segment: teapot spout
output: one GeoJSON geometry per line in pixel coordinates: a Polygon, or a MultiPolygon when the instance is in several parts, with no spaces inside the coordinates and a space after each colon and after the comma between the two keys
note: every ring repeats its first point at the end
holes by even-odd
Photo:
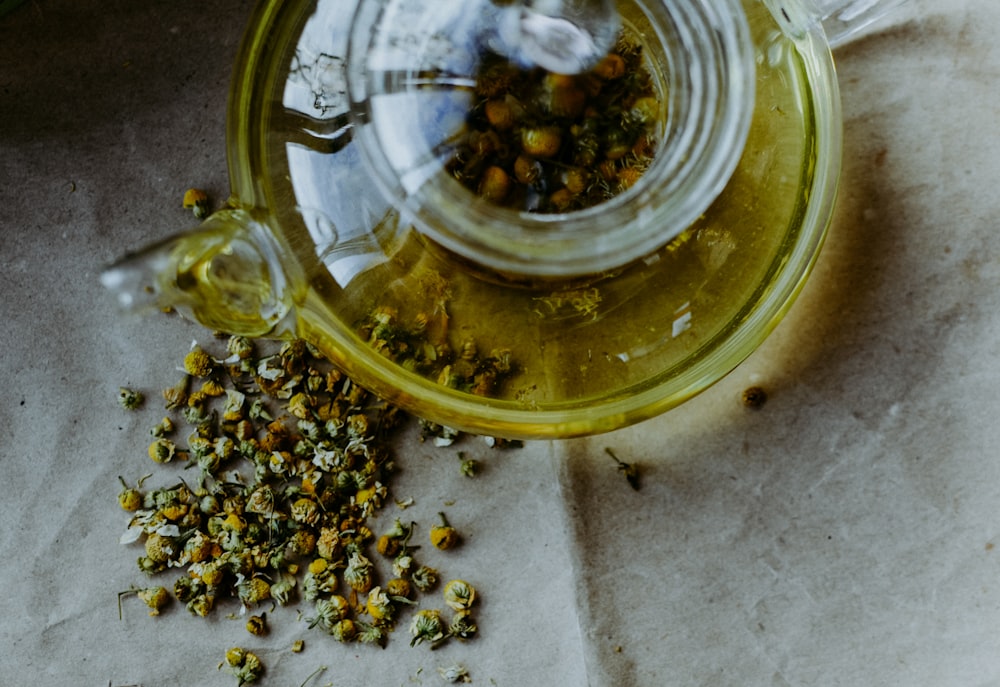
{"type": "Polygon", "coordinates": [[[213,214],[194,230],[174,236],[123,258],[105,270],[100,277],[101,283],[115,295],[120,306],[129,313],[172,308],[214,330],[251,337],[282,336],[293,329],[294,288],[280,259],[282,253],[273,235],[244,209],[227,209],[213,214]]]}

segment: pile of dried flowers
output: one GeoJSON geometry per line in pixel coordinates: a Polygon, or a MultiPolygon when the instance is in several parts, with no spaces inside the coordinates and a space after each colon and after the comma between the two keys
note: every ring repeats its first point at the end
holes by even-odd
{"type": "MultiPolygon", "coordinates": [[[[369,527],[369,519],[388,501],[388,479],[395,467],[387,440],[400,425],[404,414],[366,391],[328,363],[305,341],[290,340],[268,355],[258,353],[259,343],[239,336],[228,337],[225,355],[217,358],[195,342],[185,357],[181,382],[163,392],[168,415],[154,427],[147,455],[156,463],[181,463],[191,475],[166,488],[145,489],[146,476],[131,485],[123,479],[118,504],[132,515],[121,543],[143,542],[138,568],[151,577],[178,571],[170,590],[160,585],[136,587],[121,595],[135,593],[156,616],[172,597],[197,616],[208,616],[223,598],[237,598],[247,616],[247,630],[258,635],[267,633],[266,613],[257,612],[262,605],[308,604],[311,610],[299,613],[310,625],[341,641],[384,645],[402,612],[438,585],[438,571],[418,561],[410,541],[416,524],[399,521],[379,536],[369,527]],[[383,555],[392,577],[381,581],[372,558],[383,555]]],[[[452,637],[463,640],[476,636],[477,627],[470,613],[477,594],[468,582],[454,579],[443,586],[443,601],[452,614],[447,619],[439,608],[411,610],[410,643],[436,646],[452,637]]],[[[442,516],[442,523],[428,531],[432,545],[444,549],[458,543],[458,533],[442,516]]],[[[256,680],[263,667],[227,655],[227,664],[242,683],[256,680]]],[[[121,389],[121,405],[132,410],[143,403],[142,395],[121,389]]]]}

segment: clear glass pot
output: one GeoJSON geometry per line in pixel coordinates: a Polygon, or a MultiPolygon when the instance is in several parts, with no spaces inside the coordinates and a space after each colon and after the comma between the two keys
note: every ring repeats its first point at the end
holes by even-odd
{"type": "Polygon", "coordinates": [[[665,411],[715,383],[754,351],[790,307],[817,256],[832,213],[840,167],[841,127],[837,82],[823,21],[837,22],[836,42],[895,2],[816,3],[803,0],[617,0],[622,32],[640,51],[656,92],[655,153],[635,182],[601,204],[557,212],[499,207],[459,184],[447,168],[472,103],[478,61],[512,3],[481,0],[287,0],[260,2],[252,18],[236,66],[229,111],[230,207],[211,216],[202,226],[126,258],[102,275],[126,307],[174,305],[213,329],[256,336],[300,336],[315,344],[359,383],[417,415],[457,429],[512,438],[564,437],[609,431],[665,411]]]}

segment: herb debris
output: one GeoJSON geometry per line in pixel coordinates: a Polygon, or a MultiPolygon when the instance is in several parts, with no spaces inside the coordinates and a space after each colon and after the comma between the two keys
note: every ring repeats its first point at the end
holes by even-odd
{"type": "MultiPolygon", "coordinates": [[[[418,525],[399,521],[378,537],[369,521],[389,500],[388,484],[395,467],[388,440],[404,421],[403,413],[366,391],[330,364],[312,346],[301,340],[287,341],[270,354],[259,353],[260,343],[235,336],[227,338],[225,353],[219,358],[195,342],[184,358],[184,377],[162,395],[169,415],[153,428],[147,455],[156,464],[181,463],[187,474],[167,487],[147,488],[148,473],[133,484],[120,477],[119,506],[131,516],[121,543],[142,543],[136,567],[149,578],[179,572],[172,584],[133,587],[118,597],[136,595],[156,616],[172,597],[194,616],[210,616],[222,599],[236,600],[247,615],[246,630],[255,636],[266,636],[272,616],[259,609],[304,603],[313,610],[298,614],[310,627],[339,641],[385,646],[401,615],[437,586],[439,571],[418,561],[409,540],[418,525]],[[391,577],[382,580],[379,568],[391,568],[391,577]],[[385,565],[375,566],[375,555],[385,559],[385,565]]],[[[477,594],[469,583],[454,579],[444,587],[444,602],[455,614],[447,621],[438,610],[414,610],[410,626],[411,644],[426,642],[435,647],[448,639],[468,640],[479,630],[470,613],[477,594]]],[[[258,680],[265,670],[257,654],[237,647],[227,652],[223,666],[243,685],[258,680]]],[[[428,531],[433,545],[442,550],[459,544],[459,535],[441,514],[442,522],[428,531]]]]}

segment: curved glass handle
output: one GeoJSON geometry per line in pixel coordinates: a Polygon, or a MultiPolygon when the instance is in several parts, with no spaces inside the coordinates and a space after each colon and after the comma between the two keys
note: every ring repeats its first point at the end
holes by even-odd
{"type": "Polygon", "coordinates": [[[908,1],[909,0],[809,0],[814,6],[817,14],[823,24],[831,49],[847,42],[861,29],[908,1]]]}

